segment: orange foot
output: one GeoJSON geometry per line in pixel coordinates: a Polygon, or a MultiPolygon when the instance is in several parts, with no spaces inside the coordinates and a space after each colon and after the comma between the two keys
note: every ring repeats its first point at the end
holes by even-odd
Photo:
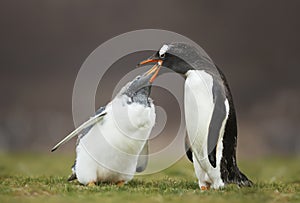
{"type": "Polygon", "coordinates": [[[209,190],[210,187],[208,186],[202,186],[199,188],[203,191],[209,190]]]}
{"type": "Polygon", "coordinates": [[[122,186],[126,183],[124,182],[126,181],[122,180],[118,182],[117,181],[117,186],[121,187],[122,186]]]}
{"type": "Polygon", "coordinates": [[[91,187],[96,186],[95,182],[90,182],[86,185],[89,187],[91,187]]]}

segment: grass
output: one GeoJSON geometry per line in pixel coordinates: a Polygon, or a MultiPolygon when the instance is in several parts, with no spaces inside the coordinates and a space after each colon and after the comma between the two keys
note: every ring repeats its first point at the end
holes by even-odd
{"type": "Polygon", "coordinates": [[[67,182],[66,179],[70,172],[70,168],[74,157],[66,154],[23,154],[19,153],[17,154],[0,154],[0,202],[95,202],[194,202],[288,202],[300,202],[300,159],[295,157],[293,158],[266,158],[258,160],[248,160],[240,163],[240,168],[254,181],[255,185],[250,188],[239,188],[234,185],[230,185],[224,189],[220,190],[212,190],[203,192],[199,190],[193,171],[192,165],[184,158],[173,166],[159,173],[145,176],[137,176],[130,182],[122,187],[106,184],[100,184],[94,187],[81,186],[78,182],[67,182]]]}

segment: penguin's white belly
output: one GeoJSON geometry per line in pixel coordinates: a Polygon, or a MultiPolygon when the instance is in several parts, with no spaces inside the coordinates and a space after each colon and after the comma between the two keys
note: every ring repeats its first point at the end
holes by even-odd
{"type": "Polygon", "coordinates": [[[100,164],[92,157],[90,155],[86,150],[85,147],[84,149],[80,143],[77,147],[77,156],[75,169],[76,171],[76,175],[79,182],[85,185],[91,182],[112,182],[114,183],[120,181],[128,181],[132,179],[134,175],[128,175],[116,172],[111,170],[100,164]]]}
{"type": "MultiPolygon", "coordinates": [[[[222,141],[222,137],[219,137],[216,154],[217,163],[215,169],[210,163],[208,157],[208,149],[207,142],[208,144],[209,127],[215,106],[213,98],[213,77],[204,71],[196,70],[192,70],[187,72],[187,78],[185,84],[185,113],[186,123],[189,140],[191,144],[191,148],[193,152],[193,160],[195,172],[197,177],[199,181],[199,186],[207,186],[207,184],[211,185],[214,188],[218,188],[224,186],[224,184],[221,178],[220,167],[220,163],[222,154],[223,146],[222,141]]],[[[219,133],[223,135],[224,130],[221,129],[219,133]]],[[[224,128],[225,124],[224,122],[222,128],[224,128]]]]}
{"type": "Polygon", "coordinates": [[[185,111],[186,123],[189,139],[191,144],[194,149],[193,152],[197,153],[199,161],[207,157],[207,138],[208,134],[209,126],[213,112],[214,107],[212,89],[213,82],[211,76],[204,71],[193,70],[195,71],[188,71],[188,76],[185,83],[185,111]]]}
{"type": "Polygon", "coordinates": [[[80,183],[85,184],[92,182],[115,182],[124,181],[126,182],[132,179],[135,173],[137,164],[138,157],[148,138],[155,121],[155,115],[154,106],[148,107],[135,103],[124,105],[122,99],[108,104],[106,108],[107,113],[102,120],[94,126],[92,128],[80,141],[76,149],[77,155],[75,169],[77,178],[80,183]],[[117,108],[115,108],[114,102],[118,102],[116,103],[117,108]]]}
{"type": "Polygon", "coordinates": [[[207,147],[208,131],[214,108],[213,95],[212,91],[213,85],[213,80],[211,76],[204,71],[196,70],[188,71],[187,79],[185,83],[184,100],[185,114],[187,130],[189,139],[194,153],[196,153],[198,161],[200,161],[207,158],[207,147]]]}

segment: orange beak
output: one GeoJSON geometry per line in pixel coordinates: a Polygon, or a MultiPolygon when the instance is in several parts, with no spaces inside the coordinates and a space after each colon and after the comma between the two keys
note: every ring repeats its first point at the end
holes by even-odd
{"type": "Polygon", "coordinates": [[[155,64],[152,68],[145,73],[146,76],[152,74],[153,74],[149,81],[151,83],[154,81],[157,76],[159,71],[161,67],[159,64],[155,64]]]}
{"type": "Polygon", "coordinates": [[[138,64],[140,67],[140,65],[144,65],[150,63],[156,63],[156,62],[161,66],[163,62],[161,59],[147,59],[143,61],[138,64]]]}

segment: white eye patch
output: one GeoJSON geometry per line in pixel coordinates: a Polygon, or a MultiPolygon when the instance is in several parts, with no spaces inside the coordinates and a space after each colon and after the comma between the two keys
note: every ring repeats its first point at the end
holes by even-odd
{"type": "Polygon", "coordinates": [[[169,47],[168,45],[163,45],[159,51],[159,54],[160,56],[164,54],[168,51],[169,47]]]}

